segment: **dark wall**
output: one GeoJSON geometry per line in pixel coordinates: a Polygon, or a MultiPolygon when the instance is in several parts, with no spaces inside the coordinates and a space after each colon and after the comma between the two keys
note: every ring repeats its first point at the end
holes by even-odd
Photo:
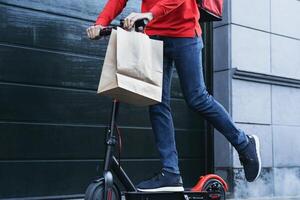
{"type": "MultiPolygon", "coordinates": [[[[87,185],[96,175],[101,174],[104,154],[104,131],[109,119],[111,100],[96,94],[97,87],[108,40],[94,41],[87,40],[85,29],[94,22],[99,11],[103,8],[105,1],[99,0],[53,0],[49,1],[31,0],[0,0],[0,198],[83,194],[87,185]]],[[[160,164],[153,140],[147,109],[128,105],[121,103],[119,122],[120,129],[123,136],[122,164],[135,183],[159,170],[160,164]]],[[[204,133],[202,120],[188,109],[183,99],[178,80],[175,73],[172,89],[172,105],[180,163],[185,185],[190,188],[195,182],[199,175],[203,174],[204,150],[204,133]]],[[[131,0],[121,16],[125,17],[131,11],[140,9],[139,0],[131,0]]]]}

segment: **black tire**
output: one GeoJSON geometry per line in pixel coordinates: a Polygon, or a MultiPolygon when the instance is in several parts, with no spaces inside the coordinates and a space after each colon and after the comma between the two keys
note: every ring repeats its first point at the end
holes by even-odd
{"type": "Polygon", "coordinates": [[[220,200],[225,200],[226,196],[225,196],[226,194],[224,186],[219,180],[215,179],[210,179],[206,181],[204,185],[202,190],[204,191],[211,192],[216,192],[220,193],[221,197],[220,196],[220,200]]]}
{"type": "MultiPolygon", "coordinates": [[[[88,187],[86,190],[85,197],[84,199],[87,200],[104,200],[103,196],[104,186],[104,181],[105,180],[101,179],[100,180],[92,182],[88,187]]],[[[111,199],[108,200],[121,200],[121,195],[120,191],[116,185],[114,183],[113,186],[109,191],[108,193],[112,194],[111,195],[111,199]]]]}

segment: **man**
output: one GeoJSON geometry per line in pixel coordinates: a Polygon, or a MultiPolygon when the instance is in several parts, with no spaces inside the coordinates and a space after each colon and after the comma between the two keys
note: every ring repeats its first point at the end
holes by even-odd
{"type": "MultiPolygon", "coordinates": [[[[251,182],[258,178],[261,170],[261,163],[258,137],[254,135],[248,136],[241,130],[236,127],[226,110],[207,92],[203,77],[201,55],[203,44],[201,36],[201,28],[198,22],[199,18],[199,12],[197,7],[196,0],[143,0],[142,5],[141,13],[132,13],[125,18],[124,27],[128,29],[132,28],[136,20],[145,18],[150,20],[145,29],[145,33],[154,39],[162,40],[164,44],[163,92],[161,103],[149,106],[150,119],[155,138],[156,145],[158,149],[163,167],[160,173],[148,180],[143,181],[137,185],[137,189],[141,191],[183,191],[183,185],[178,165],[178,157],[175,142],[174,129],[170,106],[170,88],[173,63],[178,73],[183,94],[189,107],[200,114],[214,126],[217,130],[223,134],[239,153],[240,160],[243,165],[246,179],[251,182]]],[[[109,0],[97,19],[95,24],[87,29],[87,34],[90,39],[94,39],[102,28],[109,25],[112,20],[122,11],[126,4],[127,0],[109,0]]]]}

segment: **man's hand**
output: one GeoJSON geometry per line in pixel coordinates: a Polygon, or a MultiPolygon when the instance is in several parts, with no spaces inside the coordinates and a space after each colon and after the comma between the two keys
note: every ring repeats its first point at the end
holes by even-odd
{"type": "Polygon", "coordinates": [[[90,39],[94,39],[98,36],[99,36],[100,31],[104,28],[106,27],[99,25],[93,25],[86,29],[87,34],[90,39]]]}
{"type": "Polygon", "coordinates": [[[134,12],[130,14],[130,15],[125,18],[124,23],[124,28],[130,30],[134,25],[134,24],[137,20],[146,19],[149,21],[151,21],[153,18],[153,16],[151,12],[143,13],[136,13],[134,12]]]}

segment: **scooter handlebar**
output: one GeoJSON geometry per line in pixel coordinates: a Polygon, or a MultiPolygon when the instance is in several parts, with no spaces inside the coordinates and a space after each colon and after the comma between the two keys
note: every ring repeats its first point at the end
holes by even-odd
{"type": "MultiPolygon", "coordinates": [[[[104,28],[101,30],[100,31],[99,36],[94,39],[98,39],[105,36],[109,36],[111,34],[112,30],[112,29],[116,29],[118,27],[124,27],[124,19],[121,19],[120,22],[121,23],[117,26],[111,26],[104,28]]],[[[135,31],[139,32],[143,31],[148,22],[148,20],[146,19],[136,20],[134,27],[135,29],[135,31]]]]}

